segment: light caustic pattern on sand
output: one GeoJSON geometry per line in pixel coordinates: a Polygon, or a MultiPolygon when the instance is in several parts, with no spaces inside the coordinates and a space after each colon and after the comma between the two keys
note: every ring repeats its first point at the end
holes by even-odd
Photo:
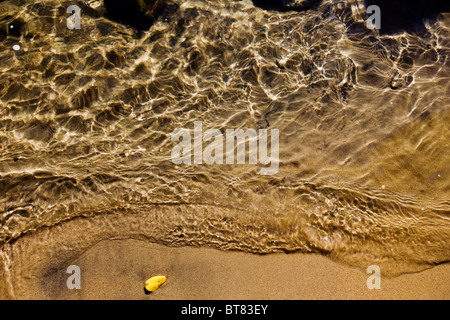
{"type": "Polygon", "coordinates": [[[44,243],[55,250],[59,241],[71,239],[61,251],[70,254],[102,239],[135,237],[170,245],[200,245],[262,253],[282,251],[319,252],[363,268],[376,263],[387,275],[416,271],[450,259],[449,146],[449,20],[444,17],[429,27],[429,34],[421,37],[404,33],[394,36],[380,36],[357,21],[349,3],[326,1],[314,11],[278,13],[255,8],[250,1],[188,0],[168,19],[157,21],[149,31],[137,36],[133,30],[84,9],[80,29],[67,29],[67,8],[53,1],[29,1],[22,7],[9,0],[0,3],[0,20],[8,23],[22,18],[25,23],[19,36],[8,35],[0,43],[0,240],[8,244],[45,226],[54,226],[36,248],[21,248],[44,253],[44,243]],[[204,129],[279,129],[279,173],[262,177],[259,164],[232,165],[178,165],[171,162],[172,132],[180,128],[193,129],[194,121],[202,121],[204,129]],[[89,217],[77,226],[51,238],[52,232],[78,217],[89,217]]]}

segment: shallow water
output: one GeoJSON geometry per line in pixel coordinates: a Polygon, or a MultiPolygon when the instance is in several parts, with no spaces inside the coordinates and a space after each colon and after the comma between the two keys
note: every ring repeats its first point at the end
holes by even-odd
{"type": "Polygon", "coordinates": [[[363,269],[372,264],[380,265],[385,275],[419,271],[450,260],[450,154],[449,64],[450,16],[441,16],[436,23],[427,24],[428,32],[420,35],[404,33],[382,36],[364,28],[356,2],[325,1],[315,11],[278,13],[255,8],[250,1],[184,0],[177,12],[156,22],[149,30],[141,33],[88,11],[83,12],[80,31],[66,28],[66,6],[57,1],[0,1],[0,19],[2,28],[19,17],[26,22],[16,37],[12,31],[0,43],[0,237],[4,269],[16,266],[7,249],[23,236],[87,216],[82,225],[54,238],[37,238],[35,246],[26,250],[45,255],[42,243],[57,249],[60,239],[79,239],[61,249],[69,253],[106,238],[141,238],[169,245],[197,245],[258,253],[287,252],[318,252],[363,269]],[[171,161],[172,132],[180,128],[194,129],[194,121],[201,121],[205,129],[279,129],[279,171],[276,175],[261,176],[261,165],[248,164],[240,165],[176,165],[171,161]]]}

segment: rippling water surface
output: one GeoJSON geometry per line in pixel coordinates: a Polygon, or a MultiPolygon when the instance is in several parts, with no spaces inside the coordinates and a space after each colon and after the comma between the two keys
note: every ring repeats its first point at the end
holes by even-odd
{"type": "Polygon", "coordinates": [[[75,2],[6,0],[0,3],[0,24],[4,30],[13,23],[18,31],[0,34],[0,238],[4,270],[14,269],[15,259],[26,248],[12,249],[19,238],[41,233],[28,252],[44,256],[49,248],[69,252],[81,251],[105,238],[139,238],[163,244],[211,246],[226,250],[242,250],[255,253],[290,252],[321,253],[359,268],[378,263],[387,275],[418,271],[450,260],[450,154],[449,64],[450,19],[447,14],[427,25],[428,31],[420,36],[406,33],[382,36],[365,28],[355,1],[324,1],[318,8],[304,12],[275,12],[255,8],[250,1],[183,0],[178,10],[158,20],[149,30],[139,33],[83,7],[81,30],[66,29],[66,6],[75,2]],[[179,128],[193,129],[194,121],[202,121],[204,129],[280,129],[280,172],[270,176],[259,175],[260,165],[176,165],[171,161],[172,132],[179,128]],[[64,232],[51,231],[71,224],[64,232]]]}

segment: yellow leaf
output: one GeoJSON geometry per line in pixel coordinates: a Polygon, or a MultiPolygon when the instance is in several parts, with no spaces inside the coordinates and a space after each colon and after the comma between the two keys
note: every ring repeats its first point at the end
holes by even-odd
{"type": "Polygon", "coordinates": [[[163,284],[167,279],[165,276],[153,276],[146,281],[145,285],[145,289],[149,292],[153,292],[159,288],[159,286],[163,284]]]}

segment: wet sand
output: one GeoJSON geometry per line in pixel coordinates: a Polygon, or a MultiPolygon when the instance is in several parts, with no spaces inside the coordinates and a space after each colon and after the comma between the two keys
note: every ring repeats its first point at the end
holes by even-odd
{"type": "MultiPolygon", "coordinates": [[[[105,240],[98,243],[75,259],[59,262],[36,275],[31,277],[23,276],[20,288],[14,288],[16,299],[202,299],[338,299],[450,299],[450,264],[444,264],[419,273],[407,274],[393,278],[385,278],[381,273],[381,288],[377,290],[368,290],[366,283],[369,276],[361,269],[352,268],[335,262],[325,256],[302,254],[281,254],[260,255],[238,252],[227,252],[214,249],[189,247],[174,248],[138,240],[105,240]],[[68,290],[66,284],[67,279],[70,275],[66,273],[67,266],[77,264],[81,270],[81,290],[68,290]],[[143,289],[143,284],[148,277],[158,274],[166,275],[169,279],[156,292],[146,295],[143,289]]],[[[1,290],[1,298],[6,299],[5,290],[1,290]]]]}

